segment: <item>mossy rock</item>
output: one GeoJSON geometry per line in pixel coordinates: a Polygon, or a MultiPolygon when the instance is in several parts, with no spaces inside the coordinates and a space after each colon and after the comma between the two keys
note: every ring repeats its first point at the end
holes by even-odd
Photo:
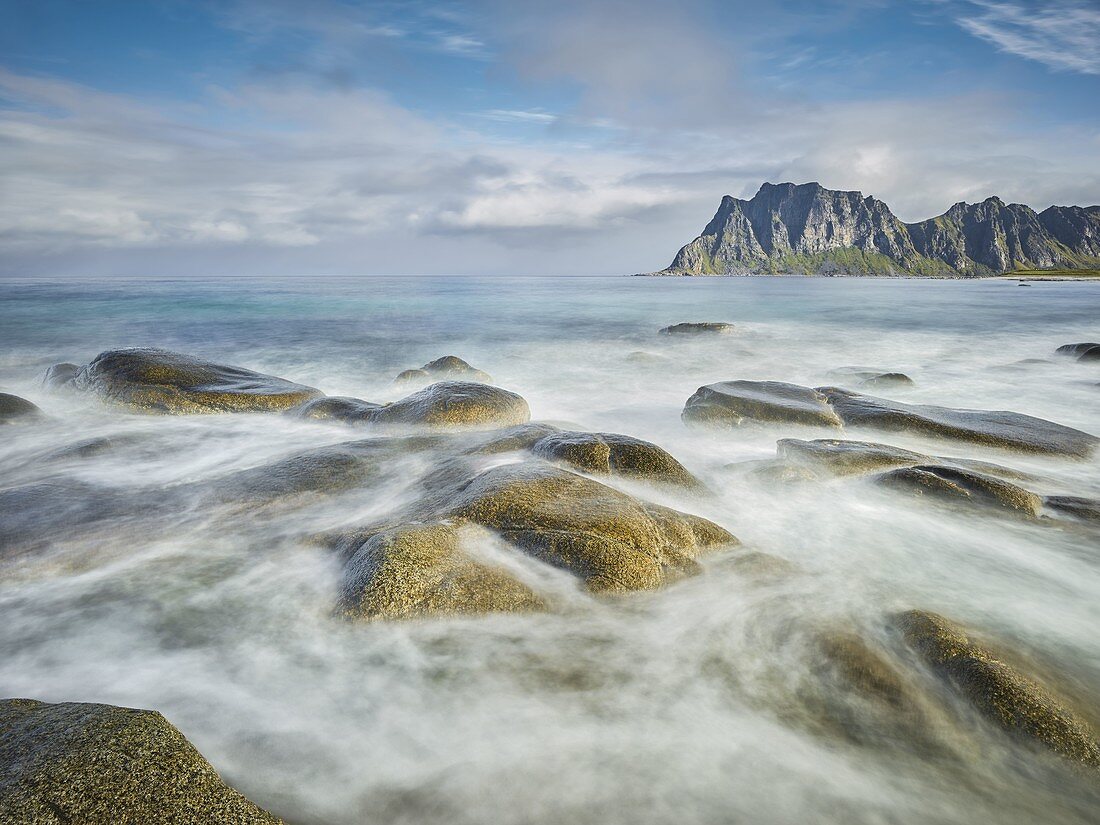
{"type": "Polygon", "coordinates": [[[403,619],[442,614],[483,614],[495,612],[524,612],[544,610],[547,602],[528,586],[504,569],[476,559],[463,550],[459,531],[448,524],[405,524],[380,530],[355,549],[346,563],[342,577],[340,610],[353,618],[403,619]]]}
{"type": "Polygon", "coordinates": [[[323,395],[319,390],[246,369],[223,365],[167,350],[146,348],[106,351],[80,370],[71,383],[76,388],[96,393],[108,401],[141,412],[175,414],[284,411],[323,395]]]}
{"type": "Polygon", "coordinates": [[[952,467],[929,465],[918,465],[891,470],[875,477],[876,482],[886,487],[959,505],[976,506],[1030,519],[1038,518],[1042,509],[1042,499],[1037,495],[1017,485],[985,475],[952,467]]]}
{"type": "Polygon", "coordinates": [[[647,441],[622,434],[566,431],[547,435],[532,446],[532,453],[549,460],[560,461],[585,472],[600,475],[616,475],[695,489],[700,486],[698,480],[664,449],[647,441]]]}
{"type": "Polygon", "coordinates": [[[405,398],[372,411],[370,422],[382,424],[424,425],[436,427],[509,426],[525,423],[531,418],[527,402],[519,395],[500,388],[478,383],[457,381],[442,381],[433,384],[405,398]]]}
{"type": "Polygon", "coordinates": [[[837,428],[841,426],[840,419],[829,405],[825,396],[813,389],[783,382],[738,380],[717,383],[700,387],[688,400],[681,415],[685,422],[727,427],[740,426],[747,422],[770,423],[786,423],[837,428]]]}
{"type": "Polygon", "coordinates": [[[0,425],[28,421],[42,416],[41,409],[31,402],[16,395],[5,393],[0,393],[0,425]]]}
{"type": "Polygon", "coordinates": [[[1087,433],[1046,420],[1010,411],[991,411],[908,404],[861,394],[834,387],[823,387],[817,389],[846,426],[867,428],[961,441],[987,446],[1033,453],[1086,457],[1094,451],[1100,439],[1087,433]]]}
{"type": "Polygon", "coordinates": [[[734,331],[734,325],[726,322],[688,322],[675,324],[661,329],[659,334],[668,335],[714,335],[729,334],[734,331]]]}
{"type": "Polygon", "coordinates": [[[1053,696],[1040,684],[1003,661],[987,648],[971,640],[963,628],[940,615],[914,609],[895,616],[893,622],[903,635],[906,642],[932,670],[992,723],[1015,737],[1049,749],[1062,756],[1095,767],[1100,767],[1100,750],[1087,723],[1053,696]]]}
{"type": "Polygon", "coordinates": [[[158,712],[98,704],[72,703],[49,704],[29,699],[0,699],[0,820],[13,823],[41,823],[45,825],[148,825],[152,823],[200,823],[245,825],[280,822],[227,785],[189,741],[158,712]]]}
{"type": "Polygon", "coordinates": [[[337,421],[351,424],[369,422],[375,410],[380,409],[382,405],[364,401],[356,398],[340,396],[327,396],[313,399],[294,409],[292,413],[302,418],[323,421],[337,421]]]}

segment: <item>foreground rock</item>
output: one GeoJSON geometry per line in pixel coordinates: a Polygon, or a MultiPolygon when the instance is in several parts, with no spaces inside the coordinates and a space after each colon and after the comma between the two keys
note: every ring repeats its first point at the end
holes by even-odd
{"type": "Polygon", "coordinates": [[[734,331],[734,324],[722,322],[689,322],[672,325],[661,329],[659,334],[668,335],[704,335],[729,334],[734,331]]]}
{"type": "Polygon", "coordinates": [[[6,393],[0,393],[0,425],[30,420],[41,416],[41,410],[33,403],[18,396],[6,393]]]}
{"type": "Polygon", "coordinates": [[[448,355],[434,360],[417,369],[405,370],[395,378],[395,383],[414,383],[420,381],[451,379],[482,383],[492,383],[492,377],[487,373],[474,367],[462,359],[452,355],[448,355]]]}
{"type": "Polygon", "coordinates": [[[0,821],[52,825],[144,825],[148,823],[276,823],[280,821],[225,784],[214,769],[176,728],[156,712],[95,704],[73,703],[51,704],[25,699],[0,700],[0,821]]]}
{"type": "Polygon", "coordinates": [[[681,415],[685,422],[731,427],[740,426],[746,422],[791,423],[814,426],[841,427],[841,420],[831,408],[826,397],[815,390],[794,384],[772,381],[747,381],[742,380],[715,383],[701,387],[689,398],[681,415]]]}
{"type": "Polygon", "coordinates": [[[335,542],[349,560],[343,604],[362,614],[392,618],[431,612],[477,612],[537,608],[541,599],[509,574],[486,570],[483,564],[465,557],[451,530],[466,523],[489,528],[511,545],[536,559],[575,575],[590,593],[617,593],[658,588],[698,571],[697,556],[739,543],[731,534],[709,520],[639,500],[588,478],[537,460],[498,466],[479,472],[470,467],[440,473],[428,497],[410,509],[399,524],[344,534],[335,542]]]}
{"type": "Polygon", "coordinates": [[[526,401],[516,393],[484,384],[470,382],[442,381],[433,384],[396,402],[377,408],[371,412],[369,419],[372,423],[389,424],[424,425],[439,427],[470,426],[488,426],[503,427],[525,423],[530,420],[530,410],[526,401]]]}
{"type": "Polygon", "coordinates": [[[932,670],[995,725],[1018,738],[1049,749],[1062,756],[1095,767],[1100,767],[1100,750],[1088,725],[1051,695],[1045,688],[1001,660],[988,649],[972,641],[963,628],[939,615],[923,611],[909,611],[895,617],[894,622],[902,633],[906,642],[932,670]]]}
{"type": "Polygon", "coordinates": [[[1081,431],[1039,418],[1009,411],[991,411],[908,404],[856,393],[833,387],[817,388],[846,426],[859,427],[951,439],[988,446],[1034,453],[1057,454],[1085,457],[1094,451],[1100,439],[1081,431]]]}
{"type": "Polygon", "coordinates": [[[662,448],[647,441],[621,434],[562,431],[544,436],[531,447],[532,453],[548,460],[559,461],[585,472],[601,475],[615,475],[690,488],[700,487],[698,480],[672,456],[662,448]]]}
{"type": "Polygon", "coordinates": [[[142,412],[174,414],[283,411],[323,395],[319,390],[272,376],[241,368],[223,365],[163,349],[134,348],[104,352],[83,368],[68,382],[75,388],[95,393],[108,401],[142,412]]]}
{"type": "Polygon", "coordinates": [[[876,476],[877,483],[895,490],[901,490],[921,497],[925,496],[950,503],[988,508],[1031,519],[1039,518],[1044,503],[1039,496],[1017,485],[982,474],[951,467],[922,465],[895,469],[876,476]]]}

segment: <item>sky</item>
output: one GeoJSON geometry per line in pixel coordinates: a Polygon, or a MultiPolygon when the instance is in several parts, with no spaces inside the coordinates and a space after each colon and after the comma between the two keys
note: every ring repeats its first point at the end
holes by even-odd
{"type": "Polygon", "coordinates": [[[817,181],[829,188],[861,191],[886,201],[903,220],[919,220],[992,195],[1035,206],[1100,203],[1100,0],[678,0],[435,1],[263,0],[0,0],[0,275],[465,274],[607,274],[658,270],[707,223],[725,193],[748,198],[764,183],[817,181]]]}

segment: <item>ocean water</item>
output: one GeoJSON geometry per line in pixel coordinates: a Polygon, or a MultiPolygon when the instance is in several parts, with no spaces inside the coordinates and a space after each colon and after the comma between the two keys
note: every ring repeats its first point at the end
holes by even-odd
{"type": "MultiPolygon", "coordinates": [[[[158,709],[181,729],[226,778],[254,801],[294,823],[973,823],[1095,823],[1100,803],[1097,779],[1007,739],[899,649],[886,617],[908,607],[934,610],[963,623],[1056,689],[1096,726],[1100,718],[1100,533],[1080,526],[1023,522],[919,502],[853,477],[805,484],[771,480],[737,465],[773,457],[777,438],[836,435],[793,427],[750,427],[727,432],[685,428],[679,412],[697,386],[726,379],[773,379],[807,385],[846,384],[831,371],[856,366],[907,373],[916,386],[874,393],[908,402],[1021,411],[1100,435],[1100,367],[1053,354],[1060,344],[1100,339],[1100,284],[979,280],[320,277],[293,279],[10,281],[0,286],[0,389],[34,400],[51,418],[1,431],[0,489],[61,485],[63,497],[46,506],[32,495],[0,517],[42,527],[42,544],[6,563],[0,582],[0,694],[54,701],[89,701],[158,709]],[[215,512],[189,496],[147,498],[148,491],[189,490],[308,448],[363,437],[364,430],[277,415],[146,417],[107,409],[88,397],[44,391],[37,379],[46,367],[123,346],[160,346],[266,372],[340,394],[382,402],[402,396],[393,376],[444,354],[459,355],[529,401],[534,418],[645,438],[664,446],[709,486],[713,495],[681,494],[611,479],[630,493],[711,518],[756,550],[791,562],[789,575],[750,576],[725,553],[703,559],[704,574],[655,593],[593,600],[562,574],[546,574],[567,597],[553,614],[353,624],[333,616],[340,564],[311,538],[320,531],[377,520],[416,494],[417,458],[398,459],[372,484],[331,495],[215,512]],[[822,670],[818,633],[852,632],[894,657],[929,709],[921,747],[844,692],[822,670]],[[677,340],[656,333],[669,323],[733,321],[733,335],[677,340]],[[846,714],[872,720],[853,737],[821,721],[846,714]],[[84,530],[63,529],[85,500],[102,512],[84,530]],[[66,449],[104,437],[110,448],[66,449]]],[[[1022,471],[1035,493],[1100,497],[1100,460],[1044,458],[951,443],[861,432],[852,436],[942,455],[991,461],[1022,471]]]]}

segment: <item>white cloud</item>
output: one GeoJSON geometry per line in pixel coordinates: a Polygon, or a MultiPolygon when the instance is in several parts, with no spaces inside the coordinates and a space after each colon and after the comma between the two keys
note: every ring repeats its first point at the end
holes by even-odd
{"type": "Polygon", "coordinates": [[[987,0],[971,0],[970,5],[977,8],[975,13],[961,16],[957,22],[968,32],[995,45],[1000,50],[1042,63],[1054,69],[1090,74],[1100,74],[1100,6],[1075,2],[1045,2],[1036,7],[1029,7],[1019,3],[987,0]]]}

